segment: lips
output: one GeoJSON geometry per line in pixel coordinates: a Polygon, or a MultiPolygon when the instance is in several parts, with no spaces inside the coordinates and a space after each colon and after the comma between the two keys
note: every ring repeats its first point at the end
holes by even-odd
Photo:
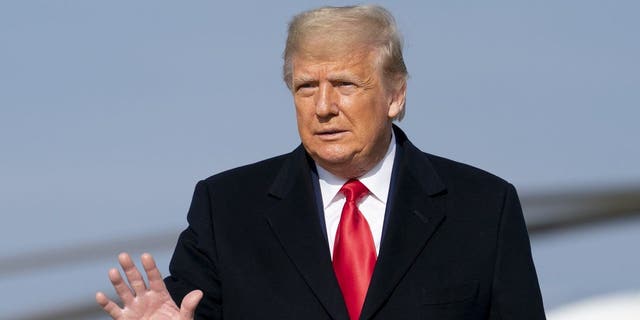
{"type": "Polygon", "coordinates": [[[319,131],[316,133],[322,135],[329,134],[335,134],[339,133],[346,132],[346,130],[334,129],[327,129],[319,131]]]}
{"type": "Polygon", "coordinates": [[[347,132],[346,130],[336,129],[322,129],[324,130],[317,131],[315,135],[323,139],[335,139],[339,138],[347,132]]]}

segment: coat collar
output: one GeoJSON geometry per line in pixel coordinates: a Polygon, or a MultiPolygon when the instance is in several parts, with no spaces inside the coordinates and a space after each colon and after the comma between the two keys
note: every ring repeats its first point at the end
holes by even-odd
{"type": "Polygon", "coordinates": [[[426,155],[414,146],[400,129],[394,126],[395,133],[398,141],[397,165],[394,169],[389,206],[387,212],[388,218],[381,244],[380,252],[364,305],[361,318],[366,319],[372,318],[382,306],[421,252],[431,237],[445,218],[445,201],[447,191],[435,168],[426,155]]]}
{"type": "Polygon", "coordinates": [[[329,248],[320,223],[316,196],[313,188],[311,174],[315,167],[301,145],[290,154],[289,158],[284,162],[269,191],[269,195],[277,199],[275,205],[268,209],[265,215],[269,224],[291,261],[295,266],[302,277],[332,319],[348,319],[348,314],[333,269],[329,248]]]}
{"type": "MultiPolygon", "coordinates": [[[[398,127],[394,126],[397,143],[397,151],[390,195],[388,204],[386,224],[378,259],[363,309],[361,319],[372,318],[382,306],[445,217],[444,199],[446,195],[446,188],[427,156],[411,144],[404,133],[398,127]]],[[[347,311],[332,266],[328,245],[322,231],[311,174],[315,167],[301,145],[290,154],[284,163],[269,190],[269,195],[276,199],[275,205],[268,209],[265,215],[271,228],[276,235],[291,261],[330,316],[334,319],[348,319],[347,311]]]]}

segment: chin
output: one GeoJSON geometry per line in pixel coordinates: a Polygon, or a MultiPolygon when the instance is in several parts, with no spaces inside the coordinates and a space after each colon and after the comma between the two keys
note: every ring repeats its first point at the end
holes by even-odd
{"type": "Polygon", "coordinates": [[[348,165],[354,161],[358,152],[351,147],[341,144],[314,144],[305,147],[307,151],[316,162],[323,165],[325,167],[330,166],[332,167],[348,165]]]}
{"type": "Polygon", "coordinates": [[[343,164],[348,163],[353,159],[353,155],[346,153],[326,151],[327,150],[321,150],[315,153],[311,153],[313,158],[318,162],[328,165],[339,165],[343,164]]]}
{"type": "Polygon", "coordinates": [[[328,164],[329,165],[339,165],[344,164],[350,162],[351,158],[346,156],[340,155],[319,155],[316,157],[319,162],[328,164]]]}

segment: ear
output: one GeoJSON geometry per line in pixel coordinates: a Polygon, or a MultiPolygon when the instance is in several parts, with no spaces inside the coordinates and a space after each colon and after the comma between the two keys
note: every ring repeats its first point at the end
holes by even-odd
{"type": "Polygon", "coordinates": [[[395,119],[398,115],[402,114],[403,109],[404,110],[406,94],[406,79],[399,79],[395,83],[389,98],[389,104],[388,117],[391,119],[395,119]]]}

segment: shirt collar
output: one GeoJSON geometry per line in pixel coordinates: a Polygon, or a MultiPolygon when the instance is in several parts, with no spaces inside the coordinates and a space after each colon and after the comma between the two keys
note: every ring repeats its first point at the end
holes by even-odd
{"type": "MultiPolygon", "coordinates": [[[[358,178],[367,188],[375,199],[386,205],[390,184],[396,149],[396,142],[394,134],[392,130],[392,137],[386,153],[382,160],[377,163],[373,168],[362,176],[358,178]]],[[[316,164],[324,209],[325,209],[334,201],[338,199],[339,192],[341,188],[347,180],[336,176],[332,174],[320,166],[316,164]]]]}

